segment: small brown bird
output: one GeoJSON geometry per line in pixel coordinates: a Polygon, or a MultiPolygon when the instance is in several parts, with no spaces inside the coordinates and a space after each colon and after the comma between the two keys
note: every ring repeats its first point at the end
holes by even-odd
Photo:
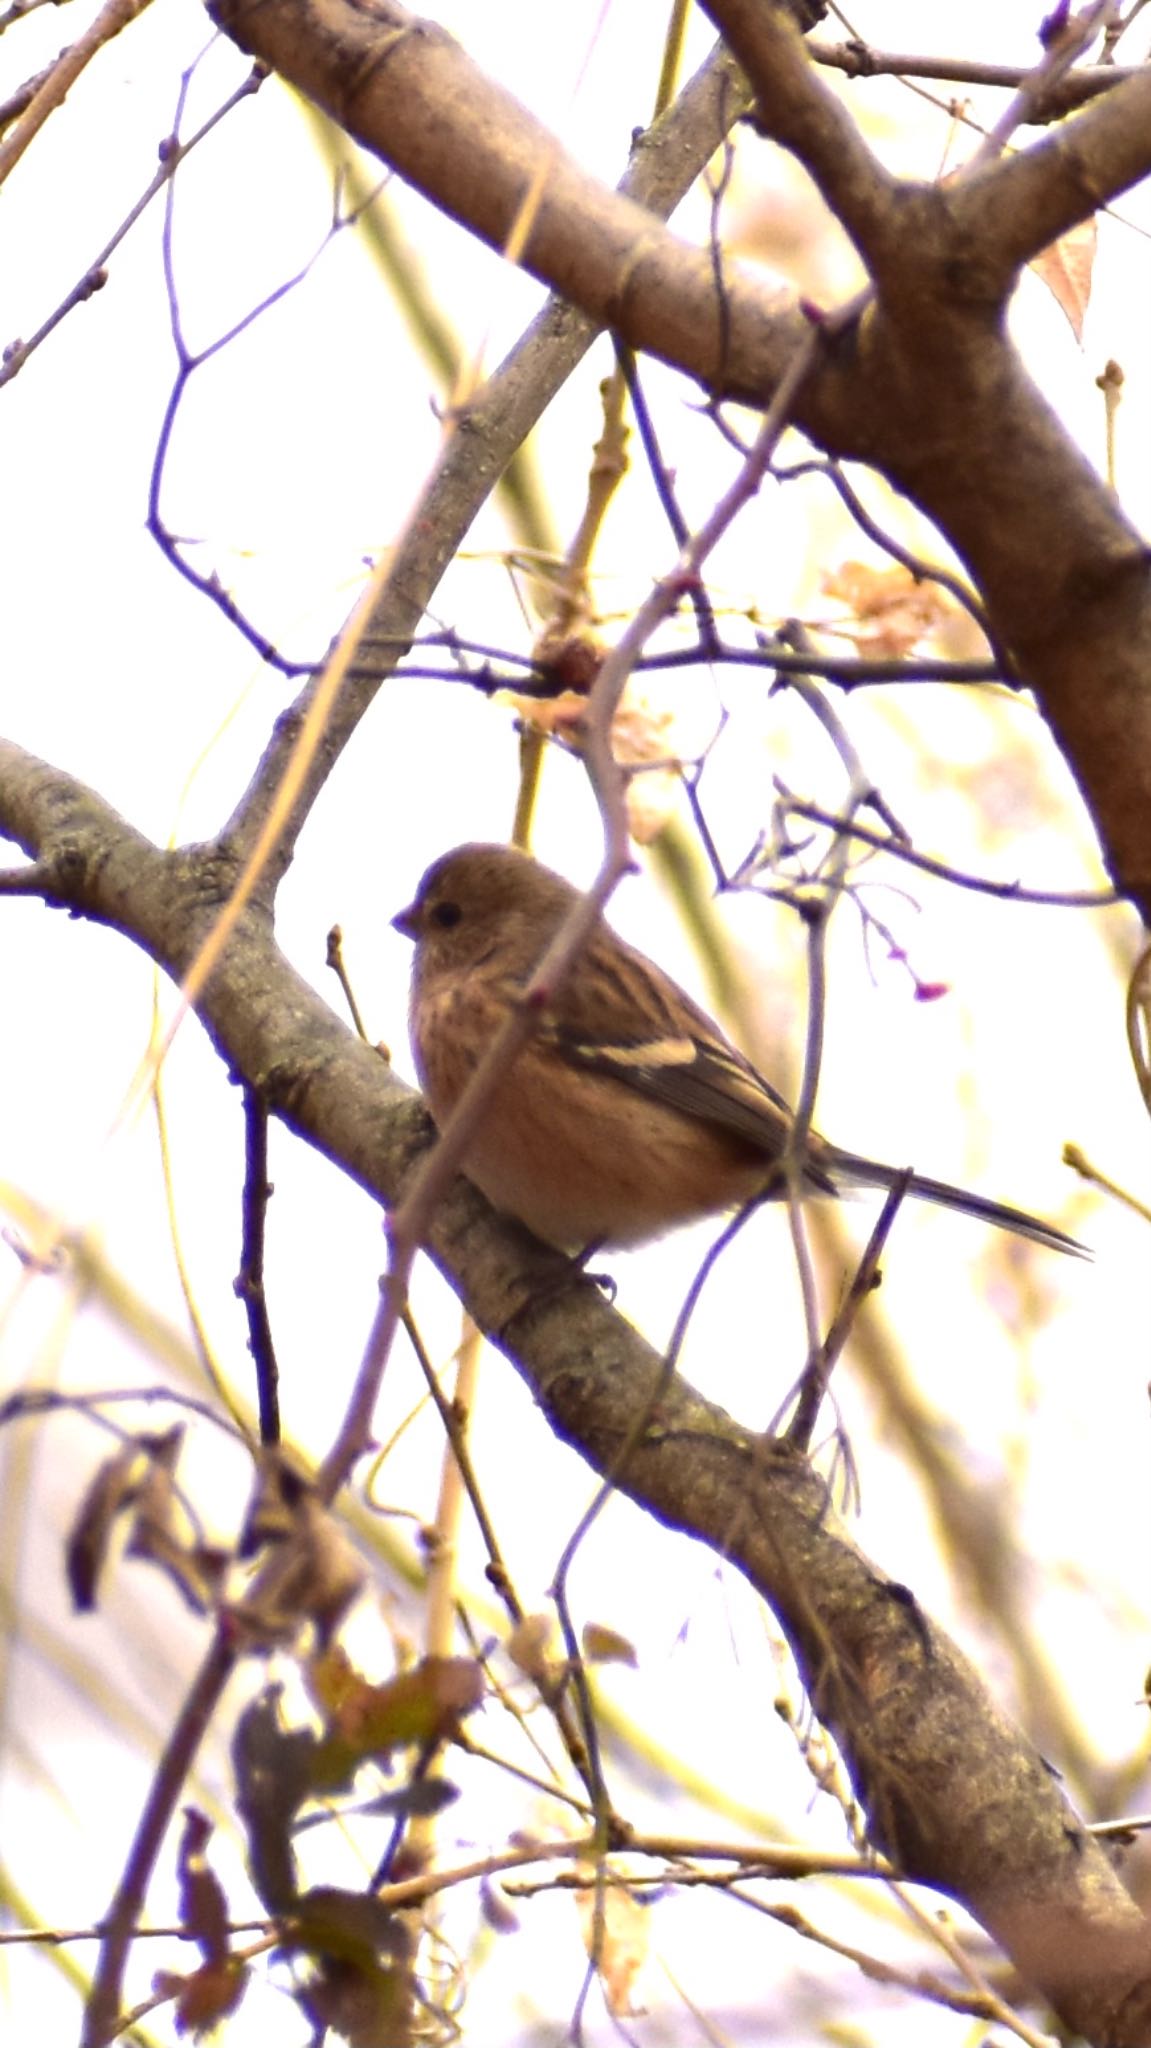
{"type": "MultiPolygon", "coordinates": [[[[734,1209],[755,1197],[786,1198],[784,1157],[793,1118],[787,1103],[676,983],[601,920],[553,1002],[544,1004],[537,1030],[496,1086],[464,1161],[466,1173],[497,1208],[518,1218],[540,1237],[565,1251],[642,1243],[688,1221],[734,1209]]],[[[391,921],[415,946],[409,1027],[415,1063],[433,1115],[441,1128],[579,894],[565,879],[507,845],[469,844],[443,855],[424,875],[413,903],[391,921]]],[[[982,1196],[913,1173],[907,1191],[1061,1251],[1083,1255],[1085,1248],[1054,1226],[982,1196]]],[[[842,1150],[812,1133],[807,1140],[801,1187],[812,1196],[835,1196],[840,1182],[891,1188],[899,1171],[842,1150]]]]}

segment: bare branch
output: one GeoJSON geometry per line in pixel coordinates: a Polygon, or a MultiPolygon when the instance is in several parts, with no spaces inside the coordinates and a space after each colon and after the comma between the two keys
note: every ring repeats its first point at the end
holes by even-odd
{"type": "MultiPolygon", "coordinates": [[[[887,76],[924,79],[940,82],[1017,91],[1029,74],[1024,67],[940,56],[877,50],[862,42],[829,43],[813,36],[804,39],[811,60],[854,79],[887,76]]],[[[1079,106],[1115,89],[1118,85],[1141,74],[1142,67],[1100,64],[1077,67],[1030,104],[1026,119],[1032,125],[1060,119],[1079,106]]]]}

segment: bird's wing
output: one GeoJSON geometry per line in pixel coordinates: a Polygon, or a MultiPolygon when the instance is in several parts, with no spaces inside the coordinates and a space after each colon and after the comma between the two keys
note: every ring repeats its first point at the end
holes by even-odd
{"type": "MultiPolygon", "coordinates": [[[[640,956],[618,942],[609,950],[592,945],[585,969],[582,962],[553,1012],[545,1013],[544,1037],[570,1065],[608,1075],[649,1098],[748,1140],[771,1164],[782,1159],[794,1121],[785,1099],[724,1036],[692,999],[640,956]]],[[[834,1193],[834,1183],[816,1159],[822,1142],[812,1137],[804,1178],[824,1192],[834,1193]]]]}

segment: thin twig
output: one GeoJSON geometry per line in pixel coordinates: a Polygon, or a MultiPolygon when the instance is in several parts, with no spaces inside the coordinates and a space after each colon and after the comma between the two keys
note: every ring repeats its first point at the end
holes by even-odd
{"type": "Polygon", "coordinates": [[[160,165],[147,187],[68,293],[27,341],[10,341],[4,348],[0,371],[0,388],[12,380],[31,356],[75,306],[85,302],[106,278],[110,259],[154,199],[173,176],[178,165],[201,144],[223,119],[243,100],[255,94],[267,74],[258,64],[243,82],[185,143],[170,135],[160,149],[160,165]]]}
{"type": "MultiPolygon", "coordinates": [[[[1034,75],[1031,68],[913,53],[876,50],[859,40],[836,44],[808,36],[805,47],[814,62],[853,78],[892,76],[1017,91],[1034,75]]],[[[1068,112],[1139,73],[1140,66],[1097,65],[1078,67],[1032,96],[1020,124],[1045,124],[1064,117],[1068,112]]]]}
{"type": "Polygon", "coordinates": [[[1062,908],[1106,909],[1122,900],[1115,889],[1064,891],[1035,889],[1013,881],[999,881],[970,874],[941,859],[920,852],[894,834],[881,832],[813,803],[788,795],[784,800],[786,813],[837,831],[960,888],[1005,900],[1062,908]]]}
{"type": "Polygon", "coordinates": [[[105,4],[94,21],[51,67],[13,132],[0,143],[0,186],[4,183],[50,115],[61,105],[83,71],[103,47],[121,33],[149,5],[149,0],[105,0],[105,4]]]}
{"type": "Polygon", "coordinates": [[[911,1178],[910,1168],[888,1192],[848,1291],[818,1352],[806,1363],[796,1396],[795,1412],[783,1434],[788,1443],[800,1450],[808,1452],[818,1415],[833,1369],[849,1338],[859,1309],[878,1283],[880,1258],[911,1178]]]}
{"type": "Polygon", "coordinates": [[[264,1273],[267,1206],[272,1190],[268,1177],[268,1113],[266,1101],[257,1089],[246,1084],[243,1091],[245,1138],[245,1173],[242,1201],[242,1242],[240,1266],[234,1289],[244,1307],[248,1328],[248,1347],[255,1366],[260,1437],[263,1446],[278,1444],[281,1437],[279,1401],[279,1372],[267,1304],[264,1273]]]}

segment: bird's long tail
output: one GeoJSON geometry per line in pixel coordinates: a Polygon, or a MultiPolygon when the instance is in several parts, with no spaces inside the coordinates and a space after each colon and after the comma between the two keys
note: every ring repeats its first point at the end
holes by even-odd
{"type": "MultiPolygon", "coordinates": [[[[1087,1247],[1055,1226],[1011,1206],[932,1178],[912,1172],[906,1184],[909,1195],[956,1210],[1057,1251],[1089,1259],[1092,1255],[1087,1247]]],[[[904,1178],[899,1169],[836,1151],[831,1164],[833,1174],[857,1183],[890,1189],[904,1178]]]]}

